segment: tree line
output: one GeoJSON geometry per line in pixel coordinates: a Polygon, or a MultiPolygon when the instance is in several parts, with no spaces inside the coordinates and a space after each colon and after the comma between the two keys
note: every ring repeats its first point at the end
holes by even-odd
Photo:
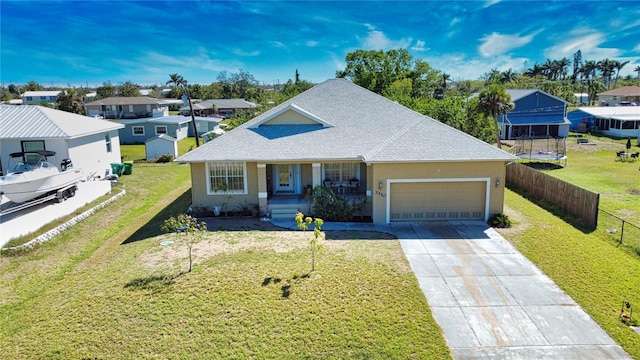
{"type": "MultiPolygon", "coordinates": [[[[545,63],[518,72],[511,69],[500,71],[493,69],[486,73],[478,80],[454,80],[452,76],[430,66],[426,61],[413,58],[406,49],[392,49],[387,51],[379,50],[356,50],[347,54],[345,70],[336,71],[336,77],[348,79],[354,83],[487,142],[496,142],[499,146],[497,122],[497,117],[514,107],[504,89],[510,88],[539,89],[570,102],[575,103],[574,93],[588,93],[590,102],[594,100],[597,93],[619,85],[640,84],[640,66],[636,67],[637,77],[620,77],[620,70],[629,63],[610,59],[582,61],[580,51],[574,54],[573,68],[570,60],[566,58],[555,60],[547,59],[545,63]],[[469,96],[477,92],[480,96],[469,96]]],[[[220,72],[215,81],[208,85],[190,83],[178,74],[170,74],[166,85],[172,85],[168,94],[163,94],[161,85],[149,86],[151,97],[181,98],[184,94],[189,99],[211,99],[242,98],[262,105],[259,111],[264,111],[312,87],[314,83],[301,79],[297,68],[294,77],[280,86],[260,84],[250,72],[241,69],[236,73],[220,72]]],[[[32,81],[23,86],[10,85],[6,88],[2,87],[2,101],[17,98],[26,91],[49,90],[62,90],[57,107],[62,110],[83,114],[83,95],[94,89],[76,88],[47,88],[32,81]]],[[[119,86],[106,82],[95,89],[98,99],[116,96],[141,96],[141,86],[128,81],[119,86]]],[[[250,118],[233,119],[236,126],[250,118]]]]}

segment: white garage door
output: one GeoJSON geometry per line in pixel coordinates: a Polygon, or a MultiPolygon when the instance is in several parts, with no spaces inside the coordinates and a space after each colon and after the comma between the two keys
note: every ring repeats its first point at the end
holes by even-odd
{"type": "Polygon", "coordinates": [[[485,220],[486,182],[480,181],[464,182],[426,182],[392,183],[390,194],[390,221],[418,221],[441,220],[485,220]]]}

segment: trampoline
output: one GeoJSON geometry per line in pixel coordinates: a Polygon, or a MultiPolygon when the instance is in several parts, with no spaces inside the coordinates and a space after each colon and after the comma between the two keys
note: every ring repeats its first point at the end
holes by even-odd
{"type": "Polygon", "coordinates": [[[554,137],[550,136],[545,138],[523,137],[517,138],[514,147],[514,155],[518,158],[520,162],[528,162],[551,163],[566,166],[567,157],[566,152],[566,138],[562,137],[554,137]]]}

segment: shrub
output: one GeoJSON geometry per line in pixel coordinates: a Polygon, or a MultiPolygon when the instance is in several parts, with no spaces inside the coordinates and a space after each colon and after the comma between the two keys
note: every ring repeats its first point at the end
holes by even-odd
{"type": "Polygon", "coordinates": [[[172,161],[173,161],[174,157],[173,155],[169,154],[163,154],[155,161],[158,163],[168,163],[172,161]]]}
{"type": "Polygon", "coordinates": [[[328,221],[351,221],[358,211],[362,210],[366,202],[366,198],[359,200],[355,200],[352,202],[345,198],[337,196],[330,188],[322,185],[318,185],[313,190],[313,205],[314,215],[328,221]]]}
{"type": "Polygon", "coordinates": [[[502,213],[498,213],[491,216],[488,222],[492,227],[501,228],[508,228],[512,226],[512,222],[511,221],[507,215],[502,213]]]}

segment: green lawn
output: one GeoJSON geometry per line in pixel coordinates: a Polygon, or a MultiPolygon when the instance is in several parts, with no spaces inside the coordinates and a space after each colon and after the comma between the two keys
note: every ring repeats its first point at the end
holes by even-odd
{"type": "Polygon", "coordinates": [[[407,359],[450,358],[450,353],[397,240],[378,240],[380,233],[329,233],[316,260],[316,272],[310,273],[310,252],[307,240],[300,231],[211,231],[194,249],[196,260],[193,272],[175,277],[187,266],[186,247],[179,242],[169,246],[160,246],[161,240],[174,239],[158,232],[162,220],[185,210],[190,201],[189,170],[184,164],[135,164],[133,175],[122,177],[127,195],[51,241],[26,254],[0,257],[0,345],[3,357],[14,359],[52,358],[201,358],[205,359],[252,358],[292,359],[305,358],[354,358],[407,359]]]}
{"type": "MultiPolygon", "coordinates": [[[[120,145],[121,155],[124,161],[146,161],[145,144],[136,144],[134,145],[120,145]]],[[[195,148],[195,138],[189,137],[183,139],[178,142],[178,154],[182,155],[195,148]]]]}
{"type": "MultiPolygon", "coordinates": [[[[571,143],[568,153],[567,166],[561,169],[544,171],[550,175],[569,182],[600,194],[600,208],[625,218],[640,225],[640,162],[625,162],[615,161],[617,151],[625,149],[626,140],[613,140],[606,138],[592,137],[592,145],[585,145],[577,146],[571,143]]],[[[635,145],[630,152],[640,151],[635,145]]],[[[568,142],[576,141],[568,139],[568,142]]]]}

